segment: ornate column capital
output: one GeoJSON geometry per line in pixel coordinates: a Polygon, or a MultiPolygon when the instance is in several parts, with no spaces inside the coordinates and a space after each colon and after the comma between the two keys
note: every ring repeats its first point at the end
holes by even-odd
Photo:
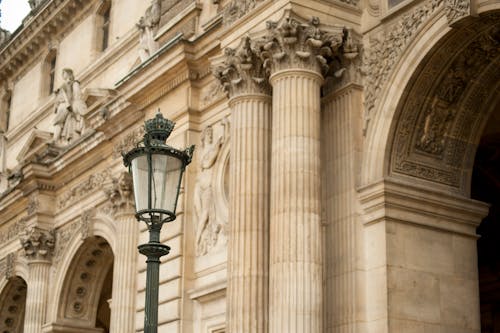
{"type": "Polygon", "coordinates": [[[339,25],[331,26],[321,26],[319,18],[313,17],[308,22],[288,11],[278,22],[268,21],[265,35],[256,42],[255,48],[259,56],[263,61],[264,69],[273,74],[284,69],[297,68],[311,70],[321,74],[325,77],[331,75],[339,78],[345,70],[342,60],[357,58],[358,52],[357,46],[349,36],[349,29],[339,25]]]}
{"type": "Polygon", "coordinates": [[[133,186],[132,179],[131,175],[127,172],[122,172],[118,178],[112,178],[110,183],[104,186],[104,191],[109,200],[114,214],[133,214],[135,205],[133,194],[133,186]]]}
{"type": "Polygon", "coordinates": [[[49,230],[42,229],[38,227],[28,227],[19,234],[20,241],[25,251],[25,254],[28,259],[37,260],[45,260],[50,261],[52,257],[55,244],[55,232],[53,229],[49,230]]]}
{"type": "Polygon", "coordinates": [[[235,49],[230,48],[226,48],[222,57],[218,59],[218,63],[212,69],[214,76],[218,79],[224,90],[230,98],[240,95],[251,94],[260,94],[271,95],[271,88],[268,80],[269,74],[263,66],[262,59],[258,56],[249,36],[245,36],[241,41],[239,46],[235,49]]]}

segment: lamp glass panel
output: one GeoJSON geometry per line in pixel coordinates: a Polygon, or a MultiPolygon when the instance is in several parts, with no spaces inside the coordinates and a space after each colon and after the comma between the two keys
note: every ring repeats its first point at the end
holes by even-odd
{"type": "Polygon", "coordinates": [[[175,212],[178,193],[179,181],[182,174],[182,168],[183,164],[180,159],[168,155],[158,154],[152,154],[152,169],[153,173],[151,191],[151,208],[167,210],[175,214],[175,212]]]}
{"type": "Polygon", "coordinates": [[[134,192],[136,207],[137,211],[148,209],[148,166],[147,155],[142,155],[133,159],[131,163],[131,169],[133,181],[134,192]]]}

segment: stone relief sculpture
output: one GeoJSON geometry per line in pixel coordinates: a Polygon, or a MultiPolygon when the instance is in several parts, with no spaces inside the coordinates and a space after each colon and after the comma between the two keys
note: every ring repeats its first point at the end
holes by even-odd
{"type": "Polygon", "coordinates": [[[196,238],[196,255],[204,255],[219,244],[225,243],[226,223],[219,218],[216,208],[216,199],[214,185],[214,181],[215,177],[214,172],[216,163],[220,156],[221,148],[228,136],[227,134],[228,126],[227,119],[221,123],[224,132],[214,141],[214,130],[212,126],[207,126],[202,133],[201,142],[201,152],[199,158],[199,171],[196,182],[194,193],[194,212],[197,223],[196,238]]]}
{"type": "Polygon", "coordinates": [[[88,108],[82,98],[82,93],[80,87],[80,83],[74,79],[74,75],[72,70],[66,67],[62,72],[62,76],[64,80],[63,85],[56,91],[57,97],[57,101],[55,107],[55,111],[56,115],[53,123],[55,127],[53,143],[65,145],[70,143],[80,136],[84,128],[83,115],[88,108]]]}
{"type": "Polygon", "coordinates": [[[140,31],[139,54],[141,61],[143,62],[149,58],[152,54],[158,50],[158,45],[154,39],[154,34],[158,25],[160,21],[161,13],[161,5],[159,0],[152,0],[150,5],[147,9],[144,16],[141,17],[139,21],[136,25],[140,31]]]}

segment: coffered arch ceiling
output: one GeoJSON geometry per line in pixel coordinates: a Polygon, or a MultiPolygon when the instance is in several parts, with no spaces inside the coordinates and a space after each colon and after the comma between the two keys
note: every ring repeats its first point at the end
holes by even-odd
{"type": "Polygon", "coordinates": [[[500,112],[498,108],[500,97],[500,11],[484,13],[480,18],[470,18],[446,35],[441,42],[432,49],[418,67],[405,89],[396,111],[396,120],[392,127],[392,141],[388,166],[386,169],[390,176],[418,179],[439,184],[454,192],[468,195],[470,190],[470,181],[476,148],[490,115],[494,112],[500,112]]]}
{"type": "Polygon", "coordinates": [[[5,333],[12,333],[23,332],[27,286],[25,281],[21,278],[16,276],[10,279],[0,295],[0,332],[5,333]]]}

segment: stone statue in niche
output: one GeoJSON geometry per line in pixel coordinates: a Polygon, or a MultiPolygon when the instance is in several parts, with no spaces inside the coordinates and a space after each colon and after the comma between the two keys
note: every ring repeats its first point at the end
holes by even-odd
{"type": "Polygon", "coordinates": [[[62,74],[64,81],[63,85],[56,91],[57,97],[55,108],[56,115],[53,123],[55,127],[54,138],[54,143],[65,145],[70,143],[80,136],[84,126],[83,115],[88,108],[83,100],[79,82],[74,79],[73,71],[68,68],[64,68],[62,74]]]}
{"type": "Polygon", "coordinates": [[[154,39],[154,34],[158,25],[160,21],[161,15],[161,5],[159,0],[152,0],[151,5],[147,9],[144,16],[141,17],[139,21],[136,25],[140,31],[139,54],[140,58],[142,62],[146,61],[152,54],[158,50],[158,45],[154,39]]]}
{"type": "Polygon", "coordinates": [[[199,157],[199,171],[196,182],[194,193],[194,212],[197,223],[196,238],[196,255],[205,255],[219,243],[223,242],[222,238],[225,237],[225,222],[220,219],[217,215],[216,208],[216,199],[214,185],[214,167],[220,154],[221,148],[227,137],[227,119],[221,123],[224,132],[214,141],[214,130],[212,126],[207,126],[202,133],[201,142],[201,151],[199,157]]]}

